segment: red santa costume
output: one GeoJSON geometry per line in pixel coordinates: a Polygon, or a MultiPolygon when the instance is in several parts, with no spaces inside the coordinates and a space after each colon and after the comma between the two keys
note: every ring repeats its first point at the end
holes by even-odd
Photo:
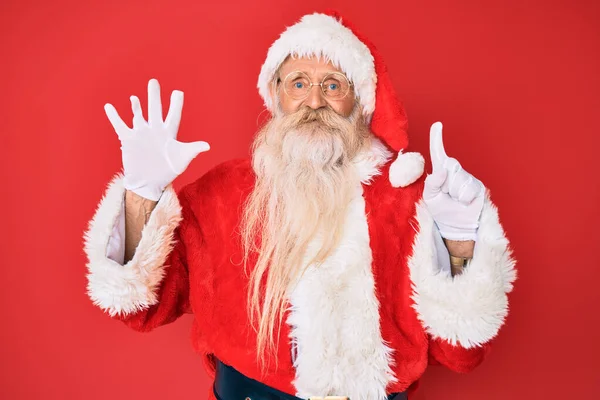
{"type": "MultiPolygon", "coordinates": [[[[508,313],[507,295],[515,278],[514,262],[496,210],[487,192],[479,223],[473,259],[463,274],[453,277],[445,269],[438,231],[422,199],[424,161],[420,154],[402,152],[407,147],[406,118],[377,50],[337,15],[311,14],[287,29],[269,50],[257,85],[269,111],[275,106],[267,87],[275,72],[287,56],[325,55],[350,78],[374,135],[379,139],[353,161],[362,181],[348,209],[342,241],[322,266],[308,268],[287,300],[289,304],[279,333],[278,364],[271,363],[264,375],[256,362],[256,334],[249,322],[247,307],[248,278],[241,263],[243,253],[238,230],[243,204],[253,188],[255,176],[249,159],[223,163],[177,193],[168,186],[142,231],[142,237],[132,260],[122,266],[113,249],[122,249],[124,190],[121,173],[112,180],[86,232],[85,249],[89,259],[88,292],[94,303],[135,330],[148,331],[171,322],[186,312],[194,315],[192,338],[194,347],[205,359],[208,372],[214,375],[216,359],[273,388],[303,398],[311,396],[338,395],[358,399],[383,399],[390,393],[412,390],[430,362],[461,372],[469,371],[480,363],[508,313]]],[[[307,253],[320,248],[316,238],[307,253]]]]}

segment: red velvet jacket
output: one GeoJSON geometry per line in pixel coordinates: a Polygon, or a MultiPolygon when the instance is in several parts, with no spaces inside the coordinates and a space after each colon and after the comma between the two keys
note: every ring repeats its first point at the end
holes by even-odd
{"type": "Polygon", "coordinates": [[[205,358],[209,373],[214,375],[215,357],[246,375],[287,393],[302,396],[346,395],[357,398],[380,398],[383,394],[413,389],[429,363],[439,363],[455,371],[470,371],[482,361],[507,312],[506,295],[514,278],[514,264],[494,206],[486,195],[473,261],[463,276],[453,278],[439,268],[436,257],[434,224],[421,200],[424,177],[405,187],[393,187],[388,176],[391,163],[386,160],[362,186],[362,196],[358,196],[348,217],[347,232],[333,263],[312,271],[292,297],[280,331],[277,364],[271,362],[266,374],[262,376],[256,362],[256,334],[250,326],[247,311],[248,279],[243,270],[241,242],[238,227],[244,201],[252,189],[255,179],[249,160],[235,160],[218,166],[176,194],[170,186],[162,196],[144,230],[133,260],[123,266],[107,258],[105,249],[123,201],[123,189],[120,175],[114,179],[101,203],[86,235],[86,249],[89,259],[89,294],[94,302],[135,330],[148,331],[175,320],[184,313],[194,313],[192,336],[194,348],[205,358]]]}

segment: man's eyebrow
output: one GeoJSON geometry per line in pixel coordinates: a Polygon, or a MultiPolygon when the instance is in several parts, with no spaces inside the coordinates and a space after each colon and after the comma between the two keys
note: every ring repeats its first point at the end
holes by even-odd
{"type": "Polygon", "coordinates": [[[290,71],[285,74],[279,74],[278,80],[282,80],[287,76],[294,72],[301,72],[309,76],[309,77],[313,76],[319,76],[323,77],[329,74],[337,73],[346,76],[344,72],[340,71],[332,70],[323,71],[318,74],[312,74],[306,71],[306,70],[299,69],[295,69],[290,71]]]}

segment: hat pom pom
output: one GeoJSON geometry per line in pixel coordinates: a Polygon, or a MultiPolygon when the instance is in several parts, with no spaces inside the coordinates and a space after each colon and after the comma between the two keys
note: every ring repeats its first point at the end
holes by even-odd
{"type": "Polygon", "coordinates": [[[389,171],[389,178],[390,182],[393,187],[405,187],[413,183],[423,174],[424,170],[425,161],[422,155],[417,152],[413,152],[403,153],[400,151],[395,161],[391,165],[389,171]]]}

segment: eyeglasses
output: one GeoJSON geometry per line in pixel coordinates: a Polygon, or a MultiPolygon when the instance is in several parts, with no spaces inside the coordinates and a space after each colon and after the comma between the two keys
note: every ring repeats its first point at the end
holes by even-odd
{"type": "Polygon", "coordinates": [[[337,72],[333,72],[326,75],[320,83],[312,83],[308,75],[300,71],[293,71],[284,78],[283,83],[284,92],[293,99],[298,100],[306,98],[313,86],[320,86],[322,93],[327,99],[334,100],[340,100],[346,97],[349,92],[352,85],[348,80],[344,74],[337,72]]]}

